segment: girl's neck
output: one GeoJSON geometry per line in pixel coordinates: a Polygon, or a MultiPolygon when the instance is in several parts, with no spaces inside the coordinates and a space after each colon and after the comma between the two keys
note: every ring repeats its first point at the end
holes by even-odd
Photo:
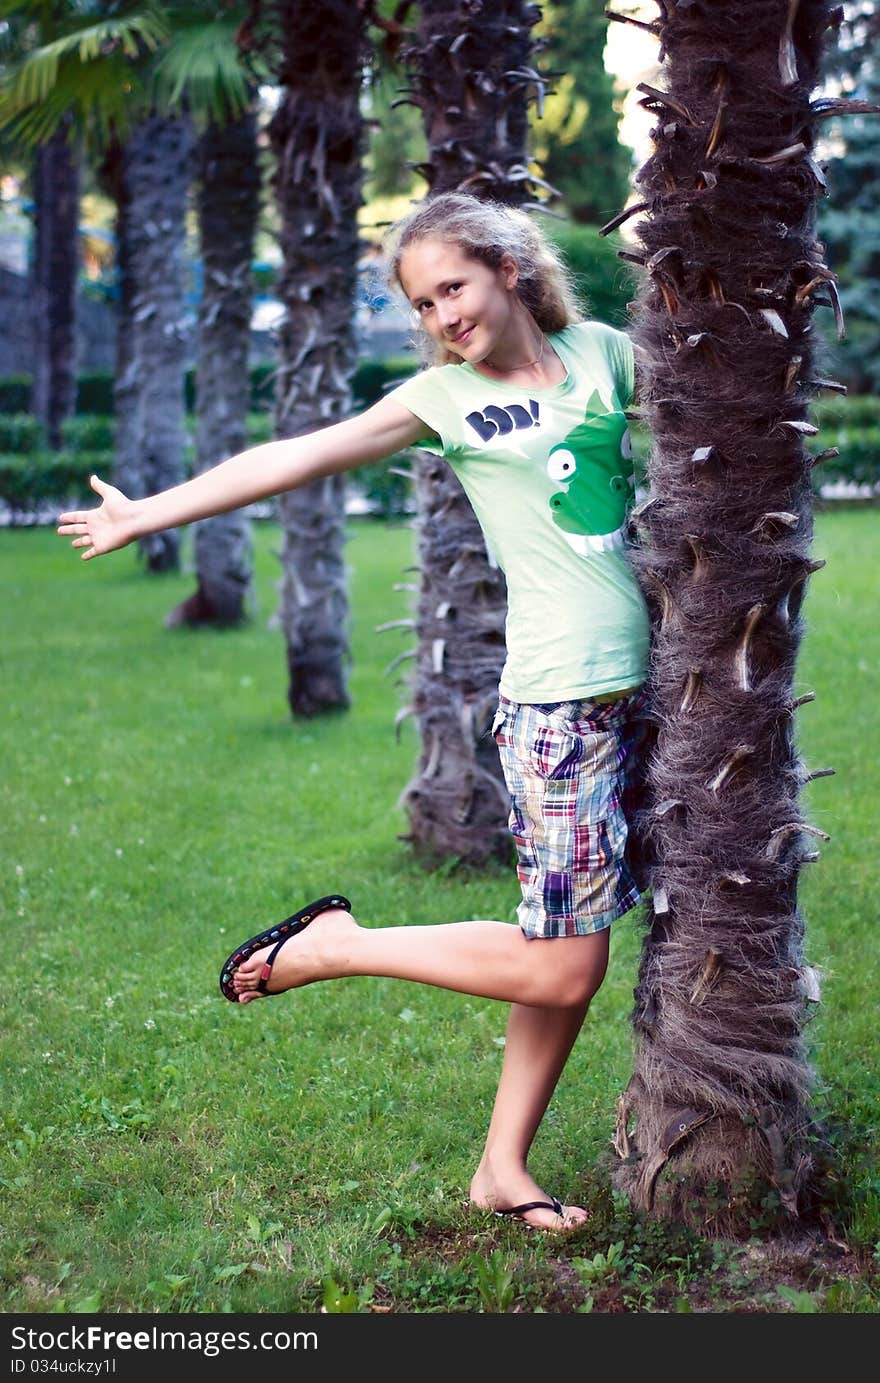
{"type": "Polygon", "coordinates": [[[490,353],[474,366],[477,371],[498,382],[509,380],[526,386],[543,387],[557,382],[556,376],[561,365],[545,335],[531,314],[518,304],[519,311],[515,309],[507,330],[490,353]]]}

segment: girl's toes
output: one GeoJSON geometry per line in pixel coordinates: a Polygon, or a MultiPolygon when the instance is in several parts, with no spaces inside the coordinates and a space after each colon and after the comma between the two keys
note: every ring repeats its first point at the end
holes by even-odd
{"type": "Polygon", "coordinates": [[[255,953],[236,967],[233,976],[233,986],[237,993],[255,990],[260,980],[268,948],[264,949],[255,953]]]}
{"type": "Polygon", "coordinates": [[[582,1208],[577,1206],[563,1206],[563,1222],[568,1227],[583,1224],[589,1217],[588,1212],[582,1208]]]}

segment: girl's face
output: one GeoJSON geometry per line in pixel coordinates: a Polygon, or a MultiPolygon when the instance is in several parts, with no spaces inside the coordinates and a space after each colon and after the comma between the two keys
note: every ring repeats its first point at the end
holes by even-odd
{"type": "Polygon", "coordinates": [[[427,238],[411,243],[403,252],[399,266],[400,283],[424,327],[432,338],[451,352],[475,363],[489,357],[510,326],[518,301],[515,289],[518,273],[516,262],[510,254],[504,256],[497,270],[469,257],[458,245],[427,238]]]}

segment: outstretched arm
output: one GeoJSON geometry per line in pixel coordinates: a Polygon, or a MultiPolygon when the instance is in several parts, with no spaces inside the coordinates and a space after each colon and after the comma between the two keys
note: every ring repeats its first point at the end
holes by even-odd
{"type": "Polygon", "coordinates": [[[95,509],[60,514],[57,531],[62,536],[73,535],[72,547],[85,549],[81,554],[83,561],[119,548],[145,535],[236,509],[326,476],[390,456],[430,434],[430,429],[407,409],[391,399],[383,399],[359,415],[301,437],[262,444],[238,454],[182,484],[142,500],[129,500],[121,491],[92,475],[90,483],[103,502],[95,509]]]}

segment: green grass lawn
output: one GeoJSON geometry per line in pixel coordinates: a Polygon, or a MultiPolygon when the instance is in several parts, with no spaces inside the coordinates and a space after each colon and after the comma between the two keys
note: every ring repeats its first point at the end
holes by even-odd
{"type": "Polygon", "coordinates": [[[462,1209],[494,1097],[506,1017],[504,1005],[392,980],[353,979],[238,1008],[220,998],[216,973],[235,943],[314,896],[340,888],[367,925],[513,916],[519,892],[512,867],[426,874],[408,854],[398,796],[411,775],[417,748],[411,721],[396,741],[392,722],[406,690],[383,673],[408,635],[373,632],[375,624],[406,615],[406,596],[392,589],[412,560],[411,530],[355,523],[348,548],[353,590],[351,712],[300,724],[287,713],[283,640],[269,625],[276,603],[278,530],[257,530],[259,611],[246,629],[164,632],[161,619],[192,587],[191,576],[145,577],[131,549],[85,565],[49,530],[0,535],[4,598],[3,835],[2,878],[6,971],[3,993],[2,1309],[6,1311],[307,1311],[385,1306],[407,1311],[594,1310],[878,1310],[875,1246],[880,1238],[880,1184],[876,1173],[877,809],[877,511],[853,510],[819,515],[814,551],[829,563],[811,582],[797,691],[817,690],[797,722],[805,762],[837,772],[808,786],[810,819],[833,836],[801,883],[810,961],[824,973],[823,1001],[808,1033],[818,1078],[816,1103],[840,1152],[838,1225],[854,1250],[786,1276],[752,1245],[708,1247],[670,1228],[640,1224],[608,1189],[603,1169],[616,1102],[630,1070],[629,1012],[640,941],[638,910],[614,928],[612,964],[535,1144],[532,1169],[548,1190],[594,1208],[590,1226],[561,1242],[462,1209]]]}

